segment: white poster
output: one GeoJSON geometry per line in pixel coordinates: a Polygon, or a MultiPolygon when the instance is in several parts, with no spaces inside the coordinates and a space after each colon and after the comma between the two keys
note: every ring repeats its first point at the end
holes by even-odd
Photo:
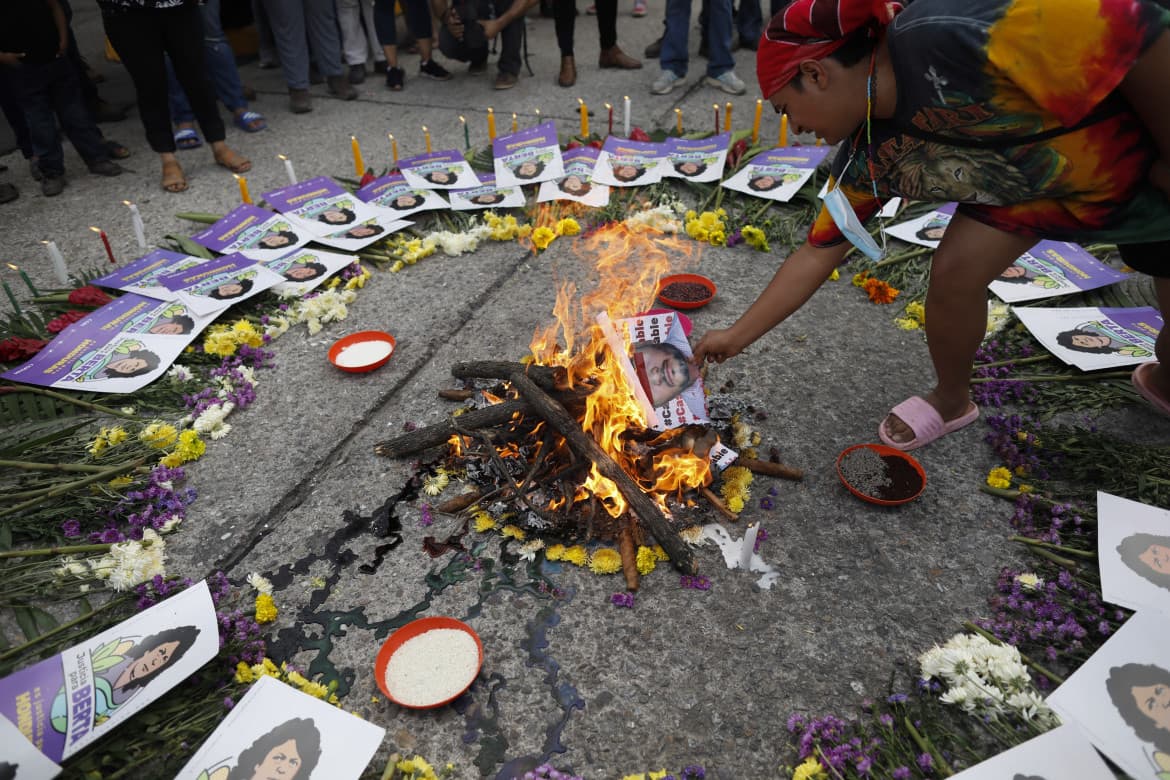
{"type": "Polygon", "coordinates": [[[1097,492],[1098,552],[1103,600],[1131,609],[1154,609],[1170,615],[1170,511],[1104,493],[1097,492]]]}

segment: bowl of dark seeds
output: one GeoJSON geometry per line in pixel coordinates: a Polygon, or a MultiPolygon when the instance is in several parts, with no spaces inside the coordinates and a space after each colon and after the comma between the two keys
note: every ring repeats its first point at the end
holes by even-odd
{"type": "Polygon", "coordinates": [[[711,301],[715,295],[716,289],[714,282],[706,277],[696,274],[677,274],[664,277],[660,280],[657,295],[657,299],[666,305],[676,309],[694,309],[705,305],[711,301]]]}
{"type": "Polygon", "coordinates": [[[844,450],[837,459],[837,471],[842,482],[850,492],[865,501],[884,506],[896,506],[909,502],[922,493],[926,483],[925,471],[919,462],[906,452],[885,445],[866,443],[852,446],[844,450]]]}

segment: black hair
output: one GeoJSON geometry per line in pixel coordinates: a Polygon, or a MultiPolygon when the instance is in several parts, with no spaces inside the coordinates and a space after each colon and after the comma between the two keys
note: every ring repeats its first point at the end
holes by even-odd
{"type": "Polygon", "coordinates": [[[19,764],[13,764],[6,761],[0,761],[0,780],[16,780],[19,768],[19,764]]]}
{"type": "Polygon", "coordinates": [[[155,325],[171,323],[180,325],[183,333],[190,333],[194,328],[195,324],[193,319],[186,315],[176,315],[156,322],[155,325]]]}
{"type": "Polygon", "coordinates": [[[263,245],[265,240],[271,237],[283,237],[287,243],[281,246],[286,246],[296,243],[299,239],[297,235],[291,231],[287,230],[282,230],[278,231],[266,233],[258,242],[259,245],[263,245]]]}
{"type": "Polygon", "coordinates": [[[1089,336],[1098,337],[1104,335],[1093,330],[1078,328],[1073,328],[1075,329],[1059,332],[1056,337],[1056,342],[1067,349],[1075,351],[1093,354],[1108,354],[1116,352],[1116,348],[1109,344],[1103,346],[1091,347],[1080,346],[1073,343],[1072,339],[1077,336],[1089,336]]]}
{"type": "Polygon", "coordinates": [[[543,161],[529,159],[522,162],[513,168],[513,173],[517,178],[528,179],[532,179],[537,177],[543,172],[545,165],[543,161]],[[530,174],[524,174],[520,173],[520,168],[529,163],[535,164],[535,171],[530,174]]]}
{"type": "Polygon", "coordinates": [[[323,264],[315,262],[308,262],[294,265],[287,269],[283,275],[287,279],[297,282],[302,282],[317,278],[326,274],[328,269],[323,264]],[[291,277],[288,275],[297,265],[311,270],[314,272],[312,276],[300,278],[291,277]]]}
{"type": "Polygon", "coordinates": [[[439,184],[449,184],[457,178],[450,169],[441,169],[427,173],[423,177],[424,179],[432,183],[439,184]],[[449,177],[444,181],[437,181],[436,176],[443,175],[449,177]]]}
{"type": "Polygon", "coordinates": [[[613,167],[613,176],[620,181],[627,182],[633,181],[641,177],[646,171],[645,167],[635,166],[628,164],[615,164],[613,167]],[[618,173],[619,169],[633,167],[635,172],[632,176],[625,175],[618,173]]]}
{"type": "Polygon", "coordinates": [[[481,205],[493,205],[501,202],[506,198],[505,194],[498,191],[482,194],[470,198],[471,202],[481,205]]]}
{"type": "Polygon", "coordinates": [[[923,227],[916,231],[915,236],[921,240],[928,241],[937,241],[941,239],[933,238],[928,235],[930,231],[941,229],[945,230],[948,224],[941,224],[928,222],[923,227]]]}
{"type": "Polygon", "coordinates": [[[769,174],[765,173],[751,178],[748,182],[748,187],[754,191],[759,192],[769,191],[775,189],[784,183],[783,174],[769,174]],[[772,184],[766,187],[760,183],[761,178],[771,178],[772,184]]]}
{"type": "Polygon", "coordinates": [[[1106,682],[1107,689],[1114,705],[1123,719],[1133,730],[1136,736],[1143,741],[1151,743],[1161,752],[1170,753],[1170,732],[1157,726],[1150,717],[1140,710],[1133,696],[1132,689],[1139,686],[1160,685],[1170,685],[1170,672],[1158,666],[1147,664],[1130,663],[1119,667],[1113,667],[1106,682]]]}
{"type": "Polygon", "coordinates": [[[1014,775],[1013,780],[1048,780],[1042,776],[1038,775],[1025,775],[1018,773],[1014,775]]]}
{"type": "Polygon", "coordinates": [[[591,182],[583,179],[575,174],[572,174],[560,180],[557,185],[561,191],[578,197],[582,197],[590,192],[592,188],[591,182]],[[580,185],[575,188],[566,188],[565,184],[569,178],[576,178],[580,185]]]}
{"type": "Polygon", "coordinates": [[[382,226],[375,223],[364,223],[355,226],[346,231],[342,237],[360,239],[378,235],[384,232],[385,229],[382,226]],[[355,230],[367,230],[372,231],[367,235],[354,235],[355,230]]]}
{"type": "Polygon", "coordinates": [[[1152,544],[1159,544],[1170,549],[1170,537],[1144,533],[1136,533],[1123,539],[1116,548],[1121,560],[1133,571],[1159,587],[1170,589],[1170,574],[1161,573],[1154,570],[1139,559],[1140,555],[1146,551],[1152,544]]]}
{"type": "Polygon", "coordinates": [[[321,753],[321,735],[311,718],[294,718],[279,725],[253,741],[251,745],[240,753],[236,765],[225,780],[251,780],[256,767],[263,762],[274,748],[290,740],[294,742],[302,763],[294,777],[304,780],[310,776],[318,763],[321,753]]]}
{"type": "Polygon", "coordinates": [[[1029,274],[1028,269],[1013,264],[1007,268],[996,277],[996,281],[1003,283],[1028,284],[1032,284],[1035,278],[1029,274]],[[1013,268],[1019,268],[1025,272],[1019,275],[1004,275],[1013,268]]]}
{"type": "Polygon", "coordinates": [[[635,352],[639,352],[645,349],[661,349],[671,353],[672,357],[684,362],[690,363],[690,361],[676,344],[664,341],[655,343],[644,343],[635,346],[635,352]]]}
{"type": "Polygon", "coordinates": [[[353,222],[356,218],[354,211],[347,208],[330,208],[321,212],[316,219],[327,224],[348,224],[353,222]],[[326,218],[326,215],[333,212],[340,213],[344,218],[339,221],[330,220],[326,218]]]}
{"type": "Polygon", "coordinates": [[[196,626],[180,626],[162,631],[148,636],[139,641],[122,656],[132,662],[140,660],[147,653],[152,651],[161,645],[171,642],[178,642],[178,645],[170,655],[166,664],[156,668],[147,674],[129,682],[122,687],[123,692],[141,687],[150,682],[157,673],[169,667],[180,659],[194,643],[200,632],[196,626]]]}
{"type": "Polygon", "coordinates": [[[696,176],[702,174],[707,168],[706,164],[691,160],[682,160],[674,163],[674,168],[677,172],[686,176],[696,176]],[[687,173],[681,169],[686,165],[693,165],[698,169],[692,173],[687,173]]]}
{"type": "MultiPolygon", "coordinates": [[[[873,28],[865,26],[849,34],[840,48],[827,55],[826,59],[832,59],[838,62],[844,67],[851,67],[871,57],[878,41],[873,28]]],[[[798,92],[803,92],[802,73],[798,70],[795,78],[790,82],[798,92]]]]}
{"type": "Polygon", "coordinates": [[[225,282],[207,293],[208,297],[220,300],[226,300],[244,295],[253,288],[253,282],[249,279],[234,279],[231,281],[225,282]],[[228,294],[221,293],[219,288],[226,284],[233,284],[233,283],[241,287],[240,293],[228,294]]]}
{"type": "Polygon", "coordinates": [[[111,359],[104,368],[100,376],[107,378],[129,378],[139,376],[153,371],[159,364],[159,356],[148,350],[142,349],[140,350],[133,350],[124,355],[116,353],[111,355],[111,359]],[[142,368],[127,372],[122,372],[115,370],[111,370],[109,363],[125,359],[141,359],[146,363],[142,368]]]}
{"type": "Polygon", "coordinates": [[[390,202],[389,207],[394,209],[401,210],[409,208],[413,208],[424,202],[424,197],[413,192],[411,192],[399,196],[395,198],[390,202]],[[397,202],[403,198],[409,198],[410,202],[409,205],[403,206],[397,205],[397,202]]]}

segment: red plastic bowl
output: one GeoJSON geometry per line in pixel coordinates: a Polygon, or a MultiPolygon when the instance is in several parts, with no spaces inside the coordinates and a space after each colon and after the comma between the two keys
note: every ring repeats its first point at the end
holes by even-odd
{"type": "Polygon", "coordinates": [[[918,461],[908,453],[883,444],[869,443],[863,443],[846,448],[837,458],[836,465],[838,476],[847,489],[856,496],[867,502],[884,506],[898,506],[909,502],[918,497],[925,488],[927,479],[924,469],[918,461]],[[898,458],[911,466],[918,475],[921,481],[919,489],[911,496],[894,500],[884,499],[867,494],[854,487],[847,479],[842,470],[842,463],[849,454],[861,448],[867,448],[875,452],[880,456],[890,456],[898,458]]]}
{"type": "Polygon", "coordinates": [[[713,281],[706,277],[696,274],[676,274],[663,277],[660,279],[656,298],[665,305],[678,309],[694,309],[702,307],[711,301],[717,292],[717,288],[713,281]],[[673,283],[694,283],[703,286],[709,293],[707,297],[697,301],[681,301],[670,299],[662,294],[662,289],[673,283]]]}
{"type": "Polygon", "coordinates": [[[401,706],[413,709],[430,709],[440,707],[451,702],[468,689],[483,666],[483,650],[482,643],[477,633],[467,624],[454,618],[438,616],[417,619],[397,629],[386,641],[380,649],[375,662],[375,677],[377,686],[387,698],[401,706]],[[385,682],[386,670],[392,655],[407,641],[422,634],[435,629],[453,629],[464,631],[474,639],[478,652],[478,657],[474,673],[467,679],[466,684],[454,695],[444,700],[425,705],[409,704],[398,701],[390,692],[385,682]]]}
{"type": "Polygon", "coordinates": [[[333,344],[328,353],[328,360],[340,370],[352,373],[362,373],[372,371],[386,364],[393,355],[396,349],[396,342],[393,336],[382,331],[370,330],[355,333],[340,339],[333,344]],[[371,341],[383,342],[390,344],[390,352],[380,359],[364,365],[344,365],[339,362],[339,356],[344,349],[354,344],[371,341]]]}

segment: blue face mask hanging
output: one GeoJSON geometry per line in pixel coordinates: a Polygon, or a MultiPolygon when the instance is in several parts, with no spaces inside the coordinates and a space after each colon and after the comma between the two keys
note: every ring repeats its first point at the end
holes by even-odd
{"type": "Polygon", "coordinates": [[[848,241],[861,252],[875,262],[881,259],[884,253],[883,247],[878,245],[874,239],[857,216],[850,202],[839,187],[835,186],[832,190],[826,193],[823,201],[834,223],[848,241]]]}

